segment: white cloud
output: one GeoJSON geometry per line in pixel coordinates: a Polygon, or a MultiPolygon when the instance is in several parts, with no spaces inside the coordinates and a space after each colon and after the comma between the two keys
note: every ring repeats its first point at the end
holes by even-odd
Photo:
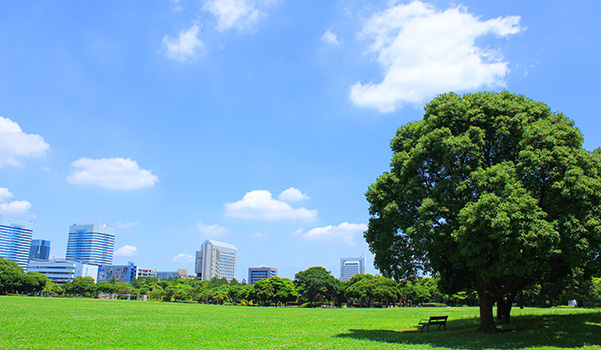
{"type": "Polygon", "coordinates": [[[22,164],[16,159],[20,157],[39,157],[44,155],[49,146],[40,135],[31,134],[27,134],[23,132],[17,123],[12,121],[8,118],[0,117],[0,167],[7,166],[22,166],[22,164]]]}
{"type": "Polygon", "coordinates": [[[261,17],[265,14],[259,9],[270,3],[270,1],[248,0],[211,0],[206,2],[203,9],[211,13],[217,19],[217,29],[222,31],[235,28],[241,31],[246,30],[252,30],[261,17]]]}
{"type": "Polygon", "coordinates": [[[119,222],[117,222],[112,225],[112,226],[122,229],[126,229],[138,226],[138,222],[123,222],[125,223],[119,222]]]}
{"type": "Polygon", "coordinates": [[[14,197],[12,193],[6,188],[0,187],[0,214],[5,215],[11,217],[18,217],[26,215],[29,211],[31,207],[31,203],[27,201],[23,200],[19,201],[7,201],[14,197]]]}
{"type": "Polygon", "coordinates": [[[256,238],[265,238],[267,235],[264,233],[260,232],[257,232],[250,235],[253,237],[256,238]]]}
{"type": "Polygon", "coordinates": [[[126,245],[124,246],[119,248],[114,254],[115,257],[136,257],[137,255],[137,248],[134,246],[126,245]]]}
{"type": "Polygon", "coordinates": [[[222,226],[218,225],[206,225],[200,222],[196,224],[197,229],[202,233],[207,236],[216,237],[221,236],[229,232],[230,231],[226,228],[222,226]]]}
{"type": "Polygon", "coordinates": [[[6,188],[4,188],[0,187],[0,202],[3,202],[14,197],[12,193],[6,188]]]}
{"type": "Polygon", "coordinates": [[[283,201],[293,202],[295,201],[299,201],[311,198],[305,194],[303,194],[300,190],[291,187],[281,193],[278,198],[283,201]]]}
{"type": "Polygon", "coordinates": [[[13,217],[23,216],[27,214],[31,207],[30,202],[24,200],[22,201],[14,201],[6,203],[0,203],[0,214],[13,217]]]}
{"type": "Polygon", "coordinates": [[[245,194],[242,200],[232,203],[228,203],[224,204],[226,211],[225,215],[227,216],[245,219],[262,219],[275,221],[288,219],[289,220],[316,221],[318,214],[316,210],[310,210],[303,208],[294,209],[288,203],[273,199],[270,191],[260,190],[255,190],[245,194]]]}
{"type": "Polygon", "coordinates": [[[171,261],[177,263],[186,264],[191,263],[195,261],[194,257],[192,255],[184,254],[186,253],[181,253],[171,258],[171,261]]]}
{"type": "Polygon", "coordinates": [[[188,59],[195,58],[203,47],[202,41],[198,38],[199,26],[195,24],[187,30],[180,31],[178,39],[173,39],[166,35],[164,37],[162,43],[162,49],[168,58],[180,61],[184,61],[188,59]]]}
{"type": "Polygon", "coordinates": [[[180,4],[180,0],[171,0],[172,10],[175,12],[181,12],[183,9],[181,5],[180,4]]]}
{"type": "Polygon", "coordinates": [[[73,167],[78,168],[73,173],[66,178],[66,181],[73,184],[88,185],[93,185],[109,189],[130,190],[153,186],[158,181],[158,177],[154,175],[148,170],[140,169],[136,161],[130,159],[118,158],[91,159],[87,158],[80,158],[72,163],[73,167]]]}
{"type": "Polygon", "coordinates": [[[336,45],[339,44],[339,41],[337,36],[338,35],[333,32],[329,30],[328,30],[322,35],[321,40],[321,41],[328,44],[332,44],[336,45]]]}
{"type": "Polygon", "coordinates": [[[376,108],[382,112],[394,111],[405,103],[420,104],[439,93],[480,89],[484,87],[504,86],[504,78],[509,70],[507,62],[503,62],[500,53],[492,49],[475,46],[476,39],[488,34],[504,37],[517,33],[524,29],[519,26],[520,16],[499,17],[485,21],[467,12],[461,5],[442,12],[430,4],[419,1],[414,1],[406,5],[400,4],[378,13],[369,18],[359,36],[372,42],[369,50],[374,52],[385,73],[381,83],[366,83],[356,82],[350,89],[349,98],[355,105],[376,108]]]}
{"type": "Polygon", "coordinates": [[[362,234],[367,229],[367,225],[363,224],[353,224],[345,222],[337,226],[330,225],[325,227],[319,227],[312,229],[305,233],[301,229],[294,232],[295,235],[300,235],[300,237],[307,240],[326,241],[341,241],[346,244],[352,246],[356,245],[355,237],[362,234]]]}

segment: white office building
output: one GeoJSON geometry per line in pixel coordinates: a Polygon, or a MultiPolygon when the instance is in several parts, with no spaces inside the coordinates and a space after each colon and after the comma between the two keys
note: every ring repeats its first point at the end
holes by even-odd
{"type": "Polygon", "coordinates": [[[195,267],[196,276],[202,280],[210,280],[214,277],[220,278],[225,278],[229,281],[235,278],[237,265],[237,249],[234,245],[213,240],[207,240],[201,245],[201,250],[196,252],[196,269],[195,267]]]}
{"type": "Polygon", "coordinates": [[[138,278],[157,277],[157,269],[150,268],[138,267],[137,270],[136,279],[138,278]]]}
{"type": "Polygon", "coordinates": [[[355,258],[342,258],[340,265],[340,281],[347,281],[351,279],[354,275],[361,274],[365,274],[365,257],[359,257],[355,258]]]}
{"type": "Polygon", "coordinates": [[[30,259],[28,269],[29,272],[39,272],[47,276],[52,281],[57,284],[64,284],[72,281],[76,277],[92,277],[96,282],[98,275],[98,265],[84,264],[76,261],[59,259],[47,260],[30,259]]]}

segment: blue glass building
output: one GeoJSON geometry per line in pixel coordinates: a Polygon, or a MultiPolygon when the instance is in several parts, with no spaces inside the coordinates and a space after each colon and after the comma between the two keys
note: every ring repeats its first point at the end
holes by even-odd
{"type": "Polygon", "coordinates": [[[13,261],[25,270],[27,270],[29,259],[30,246],[33,233],[33,221],[25,221],[0,217],[0,257],[13,261]]]}
{"type": "Polygon", "coordinates": [[[66,254],[66,259],[76,261],[87,264],[102,265],[111,265],[113,258],[115,237],[115,233],[114,229],[104,225],[95,224],[91,225],[83,225],[73,224],[70,228],[66,254]]]}
{"type": "Polygon", "coordinates": [[[30,251],[29,255],[29,259],[33,259],[48,260],[50,251],[50,241],[46,240],[36,239],[31,241],[30,251]]]}

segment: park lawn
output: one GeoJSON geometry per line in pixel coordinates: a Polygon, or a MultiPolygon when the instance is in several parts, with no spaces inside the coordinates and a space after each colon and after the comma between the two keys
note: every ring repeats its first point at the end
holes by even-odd
{"type": "Polygon", "coordinates": [[[601,309],[513,309],[514,321],[502,333],[490,335],[476,333],[478,309],[471,307],[440,308],[340,309],[318,309],[222,306],[197,304],[85,299],[0,296],[0,349],[269,349],[280,348],[303,349],[527,349],[601,349],[601,309]],[[432,315],[450,315],[446,332],[417,332],[415,326],[421,318],[426,318],[432,315]]]}

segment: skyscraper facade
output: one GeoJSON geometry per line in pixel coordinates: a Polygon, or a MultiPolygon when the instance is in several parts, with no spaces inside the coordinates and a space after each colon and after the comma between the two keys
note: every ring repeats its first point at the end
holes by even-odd
{"type": "Polygon", "coordinates": [[[347,281],[351,279],[354,275],[359,274],[365,274],[365,257],[359,257],[355,258],[342,258],[340,265],[340,281],[347,281]]]}
{"type": "Polygon", "coordinates": [[[0,216],[0,257],[13,261],[25,270],[27,270],[29,259],[30,246],[33,233],[33,222],[6,218],[0,216]]]}
{"type": "Polygon", "coordinates": [[[70,227],[66,256],[66,259],[81,262],[86,264],[103,265],[111,265],[113,258],[115,235],[114,229],[104,225],[95,224],[91,225],[81,225],[75,224],[70,227]]]}
{"type": "Polygon", "coordinates": [[[197,277],[203,280],[210,280],[214,277],[220,278],[225,278],[229,281],[235,278],[237,263],[237,248],[231,244],[211,240],[207,240],[201,245],[201,250],[196,252],[196,266],[195,270],[197,277]]]}
{"type": "Polygon", "coordinates": [[[50,246],[50,241],[46,240],[36,239],[31,241],[29,257],[31,259],[49,260],[50,246]]]}
{"type": "Polygon", "coordinates": [[[248,283],[252,285],[258,281],[263,279],[267,279],[272,277],[277,276],[277,269],[272,267],[264,266],[258,267],[250,267],[248,271],[248,283]]]}

